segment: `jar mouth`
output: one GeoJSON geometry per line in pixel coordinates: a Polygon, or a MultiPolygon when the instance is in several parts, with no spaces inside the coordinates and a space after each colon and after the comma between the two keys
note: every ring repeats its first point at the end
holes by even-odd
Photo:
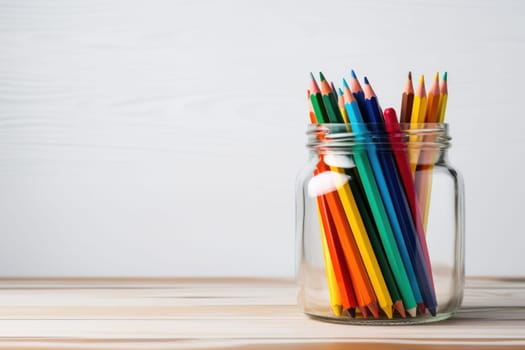
{"type": "Polygon", "coordinates": [[[450,147],[451,138],[448,133],[449,127],[447,123],[422,123],[418,124],[402,123],[399,124],[400,128],[397,131],[385,130],[385,124],[363,123],[358,124],[330,123],[324,124],[309,124],[306,132],[308,139],[307,148],[317,150],[321,149],[336,150],[341,150],[354,148],[367,145],[375,145],[380,148],[400,147],[438,149],[446,149],[450,147]]]}

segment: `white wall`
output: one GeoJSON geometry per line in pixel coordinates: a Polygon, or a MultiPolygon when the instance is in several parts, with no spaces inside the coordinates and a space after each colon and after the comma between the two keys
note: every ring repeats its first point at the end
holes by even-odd
{"type": "Polygon", "coordinates": [[[522,154],[525,145],[522,91],[525,59],[525,1],[344,1],[210,0],[188,1],[21,1],[0,1],[0,276],[127,275],[292,275],[294,259],[293,197],[295,174],[306,159],[304,129],[307,121],[305,95],[309,72],[322,70],[336,82],[353,67],[371,79],[384,107],[397,106],[408,68],[416,74],[448,70],[450,94],[447,115],[454,141],[450,159],[463,172],[467,187],[467,274],[525,274],[522,199],[525,195],[522,154]]]}

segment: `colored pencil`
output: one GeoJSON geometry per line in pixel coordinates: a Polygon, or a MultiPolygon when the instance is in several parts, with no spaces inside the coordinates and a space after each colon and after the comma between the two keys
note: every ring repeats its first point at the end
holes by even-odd
{"type": "MultiPolygon", "coordinates": [[[[402,259],[408,275],[411,287],[418,305],[423,302],[423,298],[415,271],[415,267],[410,256],[407,246],[406,237],[401,225],[399,214],[394,203],[394,195],[389,187],[389,181],[394,181],[395,174],[386,166],[389,153],[384,151],[377,150],[374,155],[371,153],[370,159],[371,163],[385,207],[402,259]]],[[[365,99],[367,114],[364,118],[371,128],[373,132],[380,133],[384,131],[384,126],[382,114],[378,104],[376,95],[365,76],[365,83],[363,89],[365,95],[365,99]]]]}
{"type": "MultiPolygon", "coordinates": [[[[348,182],[338,188],[336,192],[326,195],[329,208],[337,228],[336,232],[343,247],[344,255],[351,273],[358,285],[354,285],[356,296],[361,309],[367,307],[376,318],[379,317],[377,302],[366,268],[370,269],[369,273],[372,278],[377,278],[376,274],[372,266],[375,257],[371,249],[361,256],[359,250],[353,251],[354,246],[359,249],[355,240],[356,236],[360,246],[365,247],[367,242],[364,242],[367,233],[362,231],[363,226],[356,220],[354,207],[355,201],[349,187],[348,182]],[[349,220],[347,215],[353,215],[354,220],[349,220]],[[352,229],[356,229],[355,237],[352,229]],[[358,265],[355,261],[359,261],[358,265]]],[[[329,84],[321,72],[321,91],[323,99],[324,111],[319,112],[324,116],[328,116],[328,122],[338,122],[342,121],[342,117],[338,109],[337,102],[329,84]]],[[[341,174],[343,170],[333,166],[323,170],[341,174]]],[[[311,85],[315,92],[315,86],[311,85]]],[[[315,83],[313,76],[311,80],[315,83]]]]}
{"type": "Polygon", "coordinates": [[[311,99],[311,94],[310,90],[307,90],[307,98],[308,102],[309,112],[310,123],[312,124],[316,124],[317,122],[311,99]]]}
{"type": "Polygon", "coordinates": [[[438,113],[438,122],[440,123],[444,123],[444,117],[446,109],[447,102],[448,96],[447,75],[447,72],[444,72],[443,75],[442,79],[440,83],[440,97],[438,113]]]}
{"type": "MultiPolygon", "coordinates": [[[[353,194],[348,182],[337,188],[340,201],[349,223],[365,267],[381,308],[389,318],[392,318],[392,312],[393,302],[390,295],[373,249],[364,225],[353,194]]],[[[331,96],[334,96],[333,91],[329,91],[330,87],[321,72],[321,90],[323,94],[325,104],[326,109],[334,110],[338,108],[331,96]]],[[[344,169],[338,167],[330,166],[331,171],[342,174],[344,174],[344,169]]],[[[339,118],[343,120],[341,115],[339,118]]]]}
{"type": "MultiPolygon", "coordinates": [[[[326,240],[326,244],[329,252],[333,269],[339,290],[342,304],[344,309],[348,310],[351,315],[355,318],[355,309],[357,306],[357,301],[349,270],[344,259],[344,253],[336,231],[337,229],[329,209],[328,208],[327,200],[325,194],[317,197],[318,208],[324,230],[326,240]]],[[[314,175],[318,175],[320,172],[317,168],[314,175]]]]}
{"type": "MultiPolygon", "coordinates": [[[[410,129],[417,129],[425,120],[427,101],[425,86],[424,81],[424,77],[423,74],[420,78],[419,84],[414,97],[414,101],[413,106],[410,123],[410,129]]],[[[411,165],[411,170],[414,177],[417,165],[419,158],[420,150],[418,145],[409,148],[409,158],[411,165]]],[[[414,144],[421,140],[417,136],[411,135],[409,138],[410,144],[414,144]]]]}
{"type": "Polygon", "coordinates": [[[344,122],[347,127],[347,131],[351,131],[351,128],[347,113],[345,108],[344,103],[343,91],[340,88],[338,91],[338,106],[342,116],[344,122]]]}
{"type": "Polygon", "coordinates": [[[407,200],[408,200],[413,219],[416,226],[417,233],[423,253],[425,259],[425,263],[433,281],[430,258],[426,241],[424,228],[415,186],[412,176],[409,162],[406,151],[406,147],[403,146],[403,139],[401,135],[401,130],[396,115],[395,110],[388,108],[384,111],[384,115],[386,127],[392,147],[392,151],[394,155],[399,173],[402,180],[407,200]]]}
{"type": "MultiPolygon", "coordinates": [[[[377,159],[377,155],[373,144],[369,144],[367,148],[364,152],[354,151],[354,158],[359,174],[361,178],[364,190],[368,198],[373,217],[374,217],[385,252],[396,280],[406,308],[408,313],[415,317],[416,305],[416,301],[406,269],[395,239],[385,207],[381,198],[381,194],[376,181],[375,173],[370,163],[366,153],[367,151],[370,158],[377,159]]],[[[357,106],[357,101],[351,93],[345,81],[344,84],[344,90],[345,106],[354,131],[360,137],[365,138],[368,133],[367,128],[361,115],[360,109],[357,106]]],[[[363,142],[368,143],[366,139],[363,142]]]]}
{"type": "Polygon", "coordinates": [[[427,101],[427,105],[426,112],[424,120],[425,123],[434,123],[438,122],[439,114],[438,116],[439,110],[440,97],[439,84],[439,73],[436,73],[434,79],[430,88],[428,92],[427,101]]]}
{"type": "Polygon", "coordinates": [[[323,256],[325,264],[325,273],[326,273],[329,292],[330,303],[333,313],[337,316],[341,316],[343,309],[343,304],[341,295],[337,281],[335,276],[335,272],[331,257],[328,249],[322,214],[318,208],[318,214],[320,226],[321,239],[323,252],[323,256]]]}
{"type": "MultiPolygon", "coordinates": [[[[319,220],[324,262],[329,292],[330,303],[333,311],[336,316],[341,316],[343,305],[341,293],[335,274],[334,264],[330,255],[327,243],[326,235],[325,231],[330,230],[329,224],[321,213],[320,207],[318,204],[318,216],[319,220]]],[[[309,109],[309,114],[311,124],[316,124],[315,112],[313,111],[313,107],[310,98],[310,89],[307,92],[307,97],[309,109]]],[[[346,302],[348,310],[349,309],[348,302],[346,302]]],[[[337,260],[337,256],[333,258],[337,260]]]]}
{"type": "Polygon", "coordinates": [[[330,123],[342,123],[343,119],[341,114],[337,105],[337,100],[328,82],[324,77],[323,73],[320,73],[320,87],[322,95],[324,106],[330,123]]]}
{"type": "Polygon", "coordinates": [[[412,110],[414,98],[414,92],[411,72],[408,72],[408,76],[402,96],[402,100],[400,118],[401,123],[409,123],[410,121],[412,110]]]}
{"type": "Polygon", "coordinates": [[[328,116],[325,109],[321,92],[317,83],[312,73],[310,73],[310,98],[314,111],[317,123],[321,124],[329,122],[328,116]]]}
{"type": "MultiPolygon", "coordinates": [[[[349,270],[357,300],[359,306],[366,307],[371,311],[375,318],[379,318],[379,311],[375,294],[369,278],[353,233],[348,221],[345,211],[337,191],[333,191],[325,194],[330,213],[333,218],[337,234],[344,252],[344,256],[349,270]]],[[[322,172],[327,172],[331,171],[328,165],[324,164],[317,168],[322,172]]]]}
{"type": "MultiPolygon", "coordinates": [[[[433,317],[436,313],[437,302],[435,294],[434,286],[430,270],[430,260],[427,261],[425,255],[411,212],[402,181],[397,170],[397,166],[390,150],[386,150],[380,153],[380,160],[385,173],[389,190],[396,208],[396,213],[400,223],[405,244],[406,244],[408,252],[418,283],[424,303],[433,317]]],[[[420,305],[422,313],[424,311],[424,306],[420,305]]]]}
{"type": "Polygon", "coordinates": [[[352,191],[356,200],[357,205],[367,232],[368,232],[371,244],[375,253],[393,302],[395,310],[404,318],[406,317],[405,308],[401,296],[391,269],[385,254],[377,228],[373,219],[370,207],[369,207],[367,198],[362,187],[360,178],[356,168],[350,168],[345,171],[350,178],[349,183],[352,191]]]}
{"type": "Polygon", "coordinates": [[[357,102],[357,104],[362,115],[366,114],[365,100],[363,91],[356,74],[354,70],[352,68],[351,72],[350,83],[350,88],[352,93],[354,97],[357,102]]]}
{"type": "MultiPolygon", "coordinates": [[[[423,155],[420,159],[421,165],[415,180],[420,206],[421,206],[423,215],[423,224],[426,231],[428,224],[431,192],[432,186],[432,176],[433,164],[437,155],[437,150],[423,151],[423,155]]],[[[433,122],[444,123],[445,112],[448,95],[447,80],[447,73],[444,72],[439,89],[439,105],[436,119],[428,122],[433,122]]],[[[430,141],[436,141],[432,138],[426,137],[430,141]]]]}

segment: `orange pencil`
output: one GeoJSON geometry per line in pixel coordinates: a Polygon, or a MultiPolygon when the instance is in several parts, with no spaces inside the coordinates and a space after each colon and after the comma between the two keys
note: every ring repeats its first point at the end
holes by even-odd
{"type": "MultiPolygon", "coordinates": [[[[379,308],[377,303],[377,299],[374,292],[352,232],[342,205],[336,191],[324,194],[327,201],[328,207],[333,219],[336,230],[338,234],[341,245],[343,249],[346,262],[350,270],[350,274],[356,295],[358,305],[362,307],[366,306],[377,319],[379,316],[379,308]]],[[[322,162],[319,162],[318,168],[320,172],[330,171],[330,168],[322,162]]]]}
{"type": "Polygon", "coordinates": [[[316,124],[317,122],[315,114],[311,100],[311,94],[310,90],[307,90],[307,95],[309,110],[309,115],[310,121],[312,124],[316,124]]]}
{"type": "Polygon", "coordinates": [[[424,121],[426,123],[434,123],[438,122],[438,112],[440,99],[439,78],[439,73],[435,73],[435,77],[427,96],[427,104],[426,113],[424,121]]]}
{"type": "MultiPolygon", "coordinates": [[[[343,304],[344,309],[348,310],[352,317],[355,317],[355,309],[357,305],[357,301],[351,281],[350,273],[344,260],[344,254],[336,232],[336,228],[328,207],[326,195],[317,196],[317,201],[324,230],[328,249],[343,304]]],[[[315,175],[319,174],[319,170],[315,170],[315,175]]]]}

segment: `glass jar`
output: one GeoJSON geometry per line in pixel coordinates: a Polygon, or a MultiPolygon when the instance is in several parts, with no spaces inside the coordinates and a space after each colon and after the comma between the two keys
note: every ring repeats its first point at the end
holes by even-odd
{"type": "Polygon", "coordinates": [[[299,287],[299,304],[307,315],[328,321],[362,324],[389,324],[433,322],[451,317],[461,304],[464,284],[464,189],[460,174],[448,163],[447,154],[450,144],[447,124],[431,124],[370,127],[370,125],[322,124],[310,125],[307,132],[309,156],[307,164],[298,177],[296,192],[297,275],[299,287]]]}

